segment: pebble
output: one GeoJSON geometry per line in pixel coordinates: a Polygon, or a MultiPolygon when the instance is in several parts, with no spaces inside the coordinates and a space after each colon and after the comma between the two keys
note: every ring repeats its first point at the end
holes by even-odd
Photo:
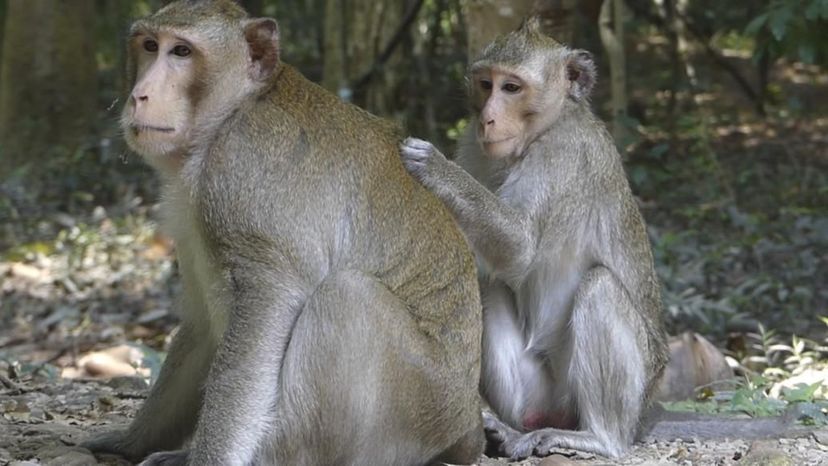
{"type": "Polygon", "coordinates": [[[740,466],[794,466],[794,460],[786,453],[777,446],[783,442],[767,441],[757,441],[752,443],[749,450],[745,456],[740,462],[740,466]]]}

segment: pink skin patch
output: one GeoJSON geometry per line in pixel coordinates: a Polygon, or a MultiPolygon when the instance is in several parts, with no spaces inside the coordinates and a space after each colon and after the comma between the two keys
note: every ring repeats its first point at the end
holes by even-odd
{"type": "Polygon", "coordinates": [[[526,414],[523,419],[523,428],[527,431],[532,431],[550,427],[558,429],[573,430],[577,428],[577,419],[566,411],[555,411],[550,413],[538,412],[531,412],[526,414]]]}

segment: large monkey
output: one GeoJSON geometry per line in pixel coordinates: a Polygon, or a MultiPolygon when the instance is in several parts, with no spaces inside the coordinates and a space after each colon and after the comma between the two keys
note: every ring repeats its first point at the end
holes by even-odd
{"type": "Polygon", "coordinates": [[[373,465],[411,465],[442,461],[471,464],[480,456],[485,441],[478,393],[481,338],[480,304],[473,256],[447,208],[407,174],[398,156],[399,138],[395,127],[334,97],[280,61],[277,23],[271,19],[252,19],[231,0],[177,1],[133,25],[128,45],[134,84],[121,120],[128,144],[160,172],[163,182],[164,223],[174,236],[184,289],[182,322],[156,384],[131,426],[85,443],[91,450],[125,455],[146,465],[373,465]]]}
{"type": "Polygon", "coordinates": [[[497,417],[486,412],[484,422],[490,442],[511,458],[548,454],[552,447],[574,448],[617,458],[632,445],[642,413],[667,361],[659,288],[645,226],[627,182],[618,152],[603,125],[591,113],[587,99],[595,79],[595,67],[588,52],[568,49],[540,32],[537,20],[529,20],[518,30],[494,41],[470,67],[469,79],[472,116],[467,139],[461,143],[458,161],[466,170],[446,158],[428,142],[409,138],[401,149],[406,168],[450,208],[482,264],[481,288],[484,310],[484,346],[481,390],[497,417]]]}

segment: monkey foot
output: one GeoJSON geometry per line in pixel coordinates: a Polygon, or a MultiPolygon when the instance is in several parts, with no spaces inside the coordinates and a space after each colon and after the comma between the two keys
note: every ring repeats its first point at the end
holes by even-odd
{"type": "Polygon", "coordinates": [[[483,415],[484,423],[484,429],[490,451],[495,451],[499,455],[508,457],[512,460],[522,460],[533,455],[542,457],[550,454],[552,448],[558,446],[555,440],[555,434],[543,429],[526,433],[522,433],[505,424],[490,413],[484,411],[483,415]]]}
{"type": "Polygon", "coordinates": [[[105,433],[81,443],[79,446],[87,449],[94,453],[102,453],[119,455],[134,462],[137,462],[144,456],[140,449],[136,448],[134,444],[130,442],[130,436],[128,432],[123,430],[116,430],[105,433]]]}
{"type": "Polygon", "coordinates": [[[187,462],[188,454],[188,450],[179,450],[175,451],[159,452],[147,457],[139,466],[184,466],[187,462]]]}

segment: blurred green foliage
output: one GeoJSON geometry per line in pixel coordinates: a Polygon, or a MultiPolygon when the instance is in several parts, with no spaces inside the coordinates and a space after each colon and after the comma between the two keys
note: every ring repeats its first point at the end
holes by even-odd
{"type": "Polygon", "coordinates": [[[753,52],[754,60],[758,61],[766,56],[771,60],[784,57],[810,64],[818,63],[824,65],[828,62],[828,51],[825,46],[828,41],[828,0],[774,0],[769,3],[760,14],[753,19],[745,28],[745,34],[755,39],[756,46],[753,52]]]}

